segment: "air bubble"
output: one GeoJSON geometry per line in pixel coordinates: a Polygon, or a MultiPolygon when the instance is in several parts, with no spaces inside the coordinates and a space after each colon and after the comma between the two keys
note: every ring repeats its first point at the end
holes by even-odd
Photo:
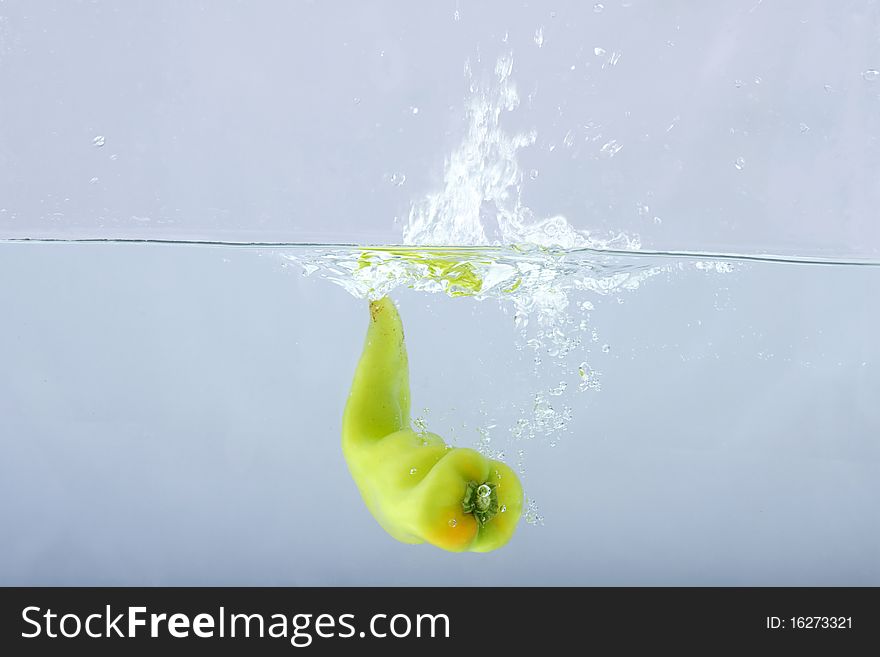
{"type": "Polygon", "coordinates": [[[537,505],[534,500],[529,499],[527,502],[524,518],[527,523],[535,526],[544,524],[544,520],[543,516],[539,514],[537,505]]]}
{"type": "Polygon", "coordinates": [[[403,185],[406,181],[406,174],[399,172],[394,172],[385,176],[392,185],[399,187],[403,185]]]}
{"type": "Polygon", "coordinates": [[[453,528],[457,526],[457,520],[453,518],[448,521],[448,526],[453,528]]]}
{"type": "Polygon", "coordinates": [[[417,472],[417,468],[413,467],[409,470],[409,474],[412,475],[416,474],[417,472]]]}
{"type": "Polygon", "coordinates": [[[538,169],[532,169],[529,174],[531,180],[535,180],[539,177],[539,173],[538,169]]]}
{"type": "Polygon", "coordinates": [[[601,384],[598,377],[599,373],[594,371],[586,362],[582,362],[578,368],[578,375],[582,379],[578,389],[582,392],[587,390],[600,391],[601,389],[601,384]]]}
{"type": "Polygon", "coordinates": [[[594,14],[595,13],[602,13],[604,10],[604,5],[600,3],[596,3],[593,7],[594,14]]]}
{"type": "Polygon", "coordinates": [[[93,138],[92,142],[95,147],[103,147],[105,144],[105,137],[102,135],[98,135],[93,138]]]}
{"type": "Polygon", "coordinates": [[[608,344],[604,344],[602,347],[602,351],[605,353],[609,353],[611,350],[611,346],[608,344]]]}
{"type": "Polygon", "coordinates": [[[743,170],[745,166],[746,162],[745,158],[741,157],[737,157],[734,163],[734,167],[735,166],[737,170],[743,170]]]}
{"type": "Polygon", "coordinates": [[[604,48],[600,47],[595,47],[594,50],[594,55],[598,57],[604,56],[606,54],[606,50],[604,48]]]}
{"type": "Polygon", "coordinates": [[[543,46],[544,40],[543,26],[537,29],[534,36],[534,41],[536,45],[540,48],[543,46]]]}
{"type": "Polygon", "coordinates": [[[866,81],[872,82],[880,79],[880,71],[873,69],[868,69],[862,73],[862,78],[866,81]]]}

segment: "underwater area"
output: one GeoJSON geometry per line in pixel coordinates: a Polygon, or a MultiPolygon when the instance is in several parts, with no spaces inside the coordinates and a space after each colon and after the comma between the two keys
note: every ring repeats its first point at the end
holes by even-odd
{"type": "MultiPolygon", "coordinates": [[[[880,586],[880,307],[880,184],[880,8],[876,2],[730,3],[472,3],[455,0],[407,10],[393,2],[353,3],[343,17],[327,3],[90,3],[0,3],[0,412],[0,585],[759,585],[880,586]],[[523,486],[522,515],[508,543],[486,554],[455,553],[397,541],[377,522],[379,505],[356,480],[343,448],[343,416],[378,301],[388,296],[398,308],[406,340],[412,431],[507,464],[523,486]]],[[[417,466],[401,461],[401,480],[422,477],[417,466]]]]}
{"type": "MultiPolygon", "coordinates": [[[[414,418],[456,446],[469,446],[502,459],[520,474],[529,505],[511,543],[490,555],[453,554],[392,541],[364,508],[340,452],[340,419],[368,320],[367,303],[327,279],[343,262],[358,263],[361,249],[317,246],[267,248],[132,244],[2,244],[0,271],[4,280],[29,282],[2,286],[2,459],[2,525],[15,528],[4,541],[1,577],[5,583],[246,584],[875,584],[880,581],[878,524],[880,411],[872,393],[880,388],[875,307],[852,299],[870,299],[880,280],[879,267],[566,252],[538,257],[487,249],[454,254],[454,262],[479,270],[527,268],[556,305],[517,309],[516,291],[482,298],[423,292],[404,285],[390,293],[399,303],[409,349],[414,418]]],[[[384,262],[406,269],[414,260],[395,253],[384,262]]]]}

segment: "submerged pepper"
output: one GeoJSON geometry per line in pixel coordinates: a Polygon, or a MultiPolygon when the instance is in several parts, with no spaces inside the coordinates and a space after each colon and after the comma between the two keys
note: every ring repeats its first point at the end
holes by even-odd
{"type": "Polygon", "coordinates": [[[414,431],[410,424],[410,395],[408,362],[401,319],[392,301],[386,297],[370,303],[370,322],[363,351],[344,412],[342,430],[343,451],[351,473],[368,508],[383,528],[394,538],[405,543],[429,543],[449,551],[488,552],[507,543],[514,531],[522,511],[523,493],[516,474],[502,462],[488,459],[473,449],[449,447],[436,433],[414,431]]]}

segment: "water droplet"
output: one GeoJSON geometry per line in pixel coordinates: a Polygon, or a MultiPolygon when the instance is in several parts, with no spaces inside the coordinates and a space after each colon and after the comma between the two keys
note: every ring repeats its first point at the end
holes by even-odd
{"type": "Polygon", "coordinates": [[[603,12],[604,8],[604,5],[600,3],[596,3],[593,7],[593,8],[594,13],[599,13],[603,12]]]}
{"type": "Polygon", "coordinates": [[[400,172],[394,172],[386,176],[389,182],[393,185],[399,187],[405,183],[406,179],[406,175],[400,172]]]}
{"type": "Polygon", "coordinates": [[[600,47],[595,47],[594,50],[594,55],[598,57],[604,56],[606,54],[606,50],[604,48],[600,47]]]}
{"type": "Polygon", "coordinates": [[[754,82],[755,85],[759,85],[762,83],[762,79],[760,76],[756,76],[758,77],[755,77],[754,82]]]}
{"type": "Polygon", "coordinates": [[[880,71],[873,69],[868,69],[862,73],[862,78],[866,81],[875,81],[880,79],[880,71]]]}
{"type": "Polygon", "coordinates": [[[600,149],[600,154],[610,158],[614,157],[623,147],[623,145],[618,143],[616,139],[611,139],[603,145],[600,149]]]}
{"type": "Polygon", "coordinates": [[[539,173],[538,169],[534,168],[530,170],[530,177],[532,180],[536,180],[538,178],[539,174],[539,173]]]}
{"type": "Polygon", "coordinates": [[[114,154],[111,154],[109,158],[112,161],[116,161],[118,158],[118,154],[114,154]]]}
{"type": "Polygon", "coordinates": [[[608,344],[604,344],[602,347],[602,351],[605,353],[609,353],[611,350],[611,346],[608,344]]]}
{"type": "Polygon", "coordinates": [[[502,505],[500,509],[501,514],[502,513],[505,513],[507,509],[506,505],[502,505]]]}
{"type": "Polygon", "coordinates": [[[543,25],[536,30],[534,37],[534,41],[539,48],[543,47],[544,40],[543,25]]]}
{"type": "Polygon", "coordinates": [[[359,105],[361,103],[361,99],[359,97],[355,97],[354,96],[353,101],[355,105],[359,105]]]}
{"type": "Polygon", "coordinates": [[[662,223],[662,219],[658,216],[656,216],[653,218],[653,222],[658,225],[659,225],[662,223]]]}
{"type": "Polygon", "coordinates": [[[459,9],[455,9],[453,16],[454,20],[456,22],[460,21],[461,17],[459,9]]]}
{"type": "Polygon", "coordinates": [[[413,467],[409,470],[409,474],[412,475],[416,474],[417,470],[417,468],[413,467]]]}
{"type": "Polygon", "coordinates": [[[417,115],[419,112],[420,111],[418,107],[414,106],[413,106],[410,108],[413,115],[417,115]]]}
{"type": "Polygon", "coordinates": [[[482,498],[488,498],[491,494],[491,487],[486,484],[481,484],[477,490],[477,494],[482,498]]]}
{"type": "Polygon", "coordinates": [[[735,166],[737,170],[743,170],[746,162],[744,157],[737,157],[734,163],[734,167],[735,166]]]}
{"type": "Polygon", "coordinates": [[[646,216],[650,211],[650,209],[648,205],[640,203],[637,203],[637,208],[639,216],[646,216]]]}
{"type": "Polygon", "coordinates": [[[448,526],[452,527],[453,528],[457,526],[457,520],[453,518],[448,521],[448,526]]]}
{"type": "Polygon", "coordinates": [[[616,65],[620,59],[621,55],[620,51],[613,51],[606,61],[602,65],[603,70],[607,67],[612,67],[616,65]]]}
{"type": "Polygon", "coordinates": [[[744,84],[742,80],[738,79],[734,81],[734,84],[736,88],[741,88],[743,85],[744,84]]]}
{"type": "Polygon", "coordinates": [[[802,134],[807,133],[810,129],[810,128],[806,123],[802,122],[799,125],[799,129],[802,134]]]}
{"type": "Polygon", "coordinates": [[[89,184],[94,184],[98,183],[99,180],[98,177],[92,177],[89,182],[91,183],[89,184]]]}
{"type": "Polygon", "coordinates": [[[95,147],[103,147],[105,144],[105,137],[102,135],[98,135],[93,138],[93,142],[92,142],[95,147]]]}

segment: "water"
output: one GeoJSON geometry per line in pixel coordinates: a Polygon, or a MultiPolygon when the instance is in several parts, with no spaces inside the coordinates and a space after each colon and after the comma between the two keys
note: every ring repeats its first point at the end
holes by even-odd
{"type": "Polygon", "coordinates": [[[9,529],[0,551],[0,582],[11,583],[440,584],[878,584],[880,472],[880,347],[876,342],[878,263],[532,247],[447,248],[96,242],[85,243],[0,243],[2,327],[0,331],[0,442],[0,495],[16,503],[1,506],[0,524],[9,529]],[[367,323],[366,299],[386,292],[398,300],[408,336],[415,422],[452,442],[501,457],[521,473],[529,508],[511,544],[491,556],[458,555],[395,543],[378,527],[361,502],[345,467],[339,443],[340,417],[367,323]]]}

